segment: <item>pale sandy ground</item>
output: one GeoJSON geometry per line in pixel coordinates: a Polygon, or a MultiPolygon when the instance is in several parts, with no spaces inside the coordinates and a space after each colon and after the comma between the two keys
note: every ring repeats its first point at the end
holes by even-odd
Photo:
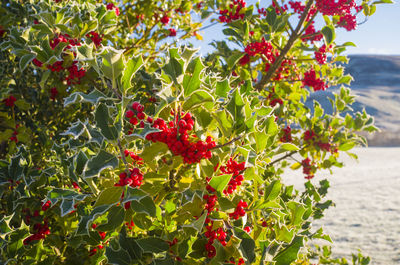
{"type": "MultiPolygon", "coordinates": [[[[336,203],[336,207],[329,208],[322,220],[316,223],[315,227],[322,226],[331,236],[334,242],[333,249],[334,256],[350,258],[351,253],[357,253],[357,249],[361,249],[363,254],[371,256],[373,265],[400,265],[400,148],[358,148],[353,151],[359,156],[359,163],[343,154],[341,161],[345,162],[345,167],[335,170],[333,175],[325,172],[316,177],[312,182],[316,182],[327,177],[332,185],[327,196],[336,203]]],[[[296,187],[304,190],[303,186],[304,180],[300,170],[283,175],[283,181],[287,184],[295,184],[296,187]]]]}

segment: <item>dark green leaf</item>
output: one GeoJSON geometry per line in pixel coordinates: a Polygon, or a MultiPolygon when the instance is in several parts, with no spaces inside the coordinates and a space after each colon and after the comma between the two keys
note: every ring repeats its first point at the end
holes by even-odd
{"type": "Polygon", "coordinates": [[[103,150],[100,150],[99,154],[98,154],[90,159],[87,163],[86,167],[84,171],[84,177],[86,178],[98,176],[101,172],[102,171],[107,168],[114,168],[118,166],[118,159],[113,155],[103,150]]]}

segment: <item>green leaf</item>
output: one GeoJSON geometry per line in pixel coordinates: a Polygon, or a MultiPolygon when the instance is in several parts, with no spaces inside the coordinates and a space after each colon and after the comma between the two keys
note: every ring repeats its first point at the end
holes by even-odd
{"type": "Polygon", "coordinates": [[[200,80],[200,75],[204,68],[204,66],[200,58],[201,57],[196,57],[194,60],[189,63],[188,67],[184,76],[183,81],[184,96],[186,97],[188,96],[200,88],[201,81],[200,80]]]}
{"type": "Polygon", "coordinates": [[[123,61],[123,57],[122,57],[124,50],[117,50],[109,46],[105,48],[104,49],[101,55],[103,59],[101,67],[100,66],[101,70],[107,78],[111,80],[113,84],[116,84],[118,76],[124,71],[125,65],[123,61]]]}
{"type": "Polygon", "coordinates": [[[183,73],[183,61],[182,63],[175,58],[170,58],[169,62],[163,67],[164,72],[169,76],[170,76],[173,82],[177,85],[180,83],[178,79],[180,78],[183,73]]]}
{"type": "Polygon", "coordinates": [[[279,180],[275,180],[265,188],[265,193],[264,195],[265,201],[271,201],[278,197],[280,193],[282,185],[279,180]]]}
{"type": "Polygon", "coordinates": [[[37,55],[33,54],[29,53],[31,54],[27,54],[21,57],[19,67],[20,65],[20,68],[21,72],[25,70],[25,69],[28,65],[36,56],[37,55]]]}
{"type": "Polygon", "coordinates": [[[205,211],[205,213],[192,223],[189,225],[185,225],[182,227],[189,227],[193,228],[198,232],[200,233],[202,231],[204,224],[205,221],[207,217],[207,213],[205,211]]]}
{"type": "Polygon", "coordinates": [[[97,107],[96,109],[95,116],[96,123],[97,125],[100,129],[102,134],[106,139],[110,140],[114,140],[118,139],[118,131],[116,127],[111,125],[110,127],[109,122],[111,119],[109,113],[108,107],[104,103],[100,103],[97,107]]]}
{"type": "Polygon", "coordinates": [[[109,264],[122,265],[131,265],[132,263],[131,257],[130,256],[127,251],[121,248],[116,251],[110,247],[106,247],[106,251],[105,255],[109,264]]]}
{"type": "Polygon", "coordinates": [[[283,224],[280,228],[279,225],[276,225],[274,228],[275,233],[276,235],[276,239],[280,241],[285,241],[283,242],[289,243],[291,242],[295,234],[295,230],[294,229],[288,230],[288,228],[284,225],[283,224]]]}
{"type": "Polygon", "coordinates": [[[124,227],[123,227],[119,236],[119,244],[121,247],[121,248],[125,249],[133,260],[140,260],[142,257],[143,252],[142,250],[134,238],[130,238],[126,237],[126,232],[124,227]]]}
{"type": "Polygon", "coordinates": [[[351,141],[347,141],[347,142],[340,144],[338,149],[341,151],[347,151],[353,148],[354,148],[355,144],[356,146],[355,142],[351,141]]]}
{"type": "Polygon", "coordinates": [[[96,104],[101,100],[107,99],[107,96],[106,96],[101,92],[95,89],[93,91],[88,94],[86,94],[82,92],[75,92],[71,94],[71,95],[64,99],[64,107],[66,107],[71,104],[73,104],[85,102],[96,104]]]}
{"type": "Polygon", "coordinates": [[[155,165],[156,160],[155,162],[156,157],[167,152],[169,150],[168,146],[164,143],[159,142],[153,143],[150,145],[145,147],[143,152],[140,155],[145,163],[149,163],[155,165]]]}
{"type": "Polygon", "coordinates": [[[137,244],[142,248],[144,252],[155,253],[160,253],[168,250],[170,248],[169,247],[168,243],[160,238],[156,237],[147,237],[149,238],[144,238],[136,240],[137,244]]]}
{"type": "Polygon", "coordinates": [[[68,128],[68,130],[63,133],[60,134],[63,135],[72,135],[73,137],[73,139],[77,139],[81,134],[85,132],[86,127],[85,124],[80,121],[78,121],[74,123],[68,128]]]}
{"type": "Polygon", "coordinates": [[[152,217],[156,217],[156,213],[157,209],[155,204],[153,200],[150,196],[146,196],[139,200],[133,200],[131,204],[131,208],[136,212],[142,212],[147,214],[152,217]]]}
{"type": "MultiPolygon", "coordinates": [[[[126,193],[124,197],[123,202],[124,203],[131,201],[139,201],[148,195],[147,193],[139,189],[128,187],[126,193]]],[[[144,179],[148,179],[147,178],[150,173],[148,173],[144,175],[144,179]]]]}
{"type": "Polygon", "coordinates": [[[188,110],[195,109],[203,105],[206,109],[212,109],[214,105],[214,101],[215,101],[212,95],[206,91],[204,90],[198,90],[196,91],[190,95],[188,99],[186,99],[182,107],[184,110],[188,110]]]}
{"type": "Polygon", "coordinates": [[[93,209],[88,216],[82,216],[78,225],[78,227],[76,233],[78,235],[82,235],[89,234],[89,225],[99,216],[103,214],[109,209],[113,206],[109,204],[105,205],[102,205],[93,209]]]}
{"type": "Polygon", "coordinates": [[[222,132],[224,137],[230,137],[232,130],[233,124],[233,120],[231,116],[227,114],[227,112],[223,110],[217,112],[211,113],[212,115],[217,121],[222,132]]]}
{"type": "Polygon", "coordinates": [[[256,143],[256,149],[257,153],[262,152],[263,152],[267,144],[268,138],[269,138],[267,134],[263,131],[257,131],[257,129],[254,133],[254,135],[256,143]]]}
{"type": "Polygon", "coordinates": [[[281,149],[285,151],[297,151],[301,149],[297,146],[293,144],[289,143],[285,143],[281,145],[280,148],[281,149]]]}
{"type": "Polygon", "coordinates": [[[278,131],[278,126],[275,121],[275,117],[271,116],[270,118],[269,116],[265,122],[266,133],[269,135],[276,135],[278,131]]]}
{"type": "Polygon", "coordinates": [[[127,63],[124,71],[122,77],[122,86],[124,91],[127,91],[131,86],[131,81],[136,72],[142,67],[144,63],[143,60],[142,56],[136,56],[138,57],[133,57],[129,59],[127,63]]]}
{"type": "Polygon", "coordinates": [[[324,37],[327,44],[330,45],[335,39],[335,29],[332,25],[328,25],[324,27],[323,27],[321,31],[324,37]]]}
{"type": "Polygon", "coordinates": [[[241,59],[245,54],[243,52],[235,51],[233,51],[231,56],[228,57],[227,60],[228,67],[231,69],[233,69],[236,65],[240,58],[241,59]]]}
{"type": "Polygon", "coordinates": [[[304,242],[303,241],[303,237],[301,236],[296,236],[290,245],[281,251],[272,259],[276,261],[275,265],[286,265],[290,264],[297,259],[298,254],[301,247],[303,247],[304,242]]]}
{"type": "Polygon", "coordinates": [[[119,202],[121,198],[123,192],[123,188],[119,186],[112,186],[114,187],[110,187],[102,191],[99,195],[94,206],[95,207],[101,206],[102,205],[115,204],[119,202]]]}
{"type": "Polygon", "coordinates": [[[102,171],[107,168],[116,168],[118,165],[118,159],[113,155],[103,150],[100,150],[100,152],[89,160],[84,171],[84,177],[87,178],[98,176],[101,172],[102,171]]]}
{"type": "MultiPolygon", "coordinates": [[[[46,82],[49,77],[51,73],[51,70],[49,70],[45,71],[42,75],[41,80],[39,83],[40,87],[43,89],[45,89],[46,82]]],[[[65,107],[65,103],[64,101],[64,105],[65,107]]]]}
{"type": "Polygon", "coordinates": [[[98,226],[98,230],[101,231],[113,231],[120,227],[124,220],[125,216],[125,210],[123,207],[119,206],[114,206],[109,210],[107,218],[107,223],[98,226]]]}
{"type": "Polygon", "coordinates": [[[84,154],[81,150],[75,158],[74,163],[75,167],[75,171],[78,175],[82,174],[83,171],[86,164],[88,160],[88,158],[85,153],[84,154]]]}
{"type": "Polygon", "coordinates": [[[225,174],[223,175],[215,176],[210,180],[209,185],[219,192],[221,193],[229,182],[231,178],[231,175],[229,174],[225,174]]]}
{"type": "Polygon", "coordinates": [[[216,89],[215,94],[218,96],[225,98],[229,95],[228,94],[231,89],[229,85],[229,81],[226,79],[222,81],[218,81],[216,85],[216,89]]]}

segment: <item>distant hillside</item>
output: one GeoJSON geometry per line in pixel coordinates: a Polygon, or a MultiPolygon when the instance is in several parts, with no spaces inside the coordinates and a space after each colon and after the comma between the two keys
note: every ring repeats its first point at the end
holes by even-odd
{"type": "MultiPolygon", "coordinates": [[[[395,146],[400,146],[400,56],[372,55],[351,55],[349,63],[346,67],[346,72],[352,75],[354,80],[351,84],[352,92],[357,95],[356,102],[352,107],[357,111],[361,111],[364,107],[370,115],[374,116],[376,124],[383,132],[369,137],[371,145],[395,146]]],[[[311,99],[315,99],[321,103],[328,112],[330,112],[330,104],[326,97],[333,94],[329,91],[313,93],[311,99]]]]}

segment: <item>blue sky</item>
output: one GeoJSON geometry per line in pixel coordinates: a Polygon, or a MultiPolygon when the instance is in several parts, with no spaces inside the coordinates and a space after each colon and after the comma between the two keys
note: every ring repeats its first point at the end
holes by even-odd
{"type": "MultiPolygon", "coordinates": [[[[394,4],[378,4],[375,14],[369,18],[367,22],[360,25],[356,30],[348,32],[346,30],[342,29],[337,30],[336,39],[336,43],[339,44],[349,41],[355,43],[358,47],[349,47],[346,54],[385,54],[400,55],[400,0],[399,0],[394,4]]],[[[195,46],[202,46],[201,51],[203,55],[210,51],[210,48],[207,44],[214,40],[222,39],[221,25],[219,24],[203,31],[202,34],[205,39],[201,42],[195,42],[195,46]]],[[[248,5],[257,1],[251,0],[247,0],[248,5]]],[[[264,1],[260,1],[266,3],[271,1],[264,1]]],[[[363,18],[358,19],[362,20],[363,18]]]]}

